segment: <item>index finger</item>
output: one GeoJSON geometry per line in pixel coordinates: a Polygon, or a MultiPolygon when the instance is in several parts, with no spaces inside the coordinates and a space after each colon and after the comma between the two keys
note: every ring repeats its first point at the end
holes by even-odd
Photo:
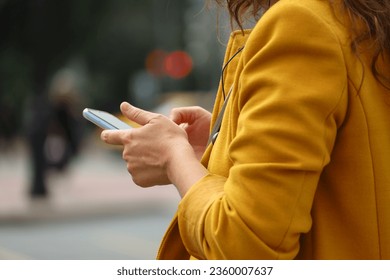
{"type": "Polygon", "coordinates": [[[105,143],[113,145],[124,145],[124,140],[127,133],[127,130],[103,130],[101,134],[101,138],[105,143]]]}

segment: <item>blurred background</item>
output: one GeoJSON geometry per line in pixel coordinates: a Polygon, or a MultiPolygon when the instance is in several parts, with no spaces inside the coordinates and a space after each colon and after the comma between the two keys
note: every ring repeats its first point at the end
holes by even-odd
{"type": "Polygon", "coordinates": [[[135,186],[121,159],[121,151],[103,144],[99,139],[99,130],[82,118],[82,109],[88,107],[118,113],[120,103],[125,100],[145,109],[166,114],[175,106],[200,105],[211,110],[215,92],[218,85],[221,66],[230,27],[223,12],[212,5],[205,7],[205,0],[66,0],[0,0],[0,259],[154,259],[161,239],[179,202],[179,196],[173,186],[142,189],[135,186]]]}

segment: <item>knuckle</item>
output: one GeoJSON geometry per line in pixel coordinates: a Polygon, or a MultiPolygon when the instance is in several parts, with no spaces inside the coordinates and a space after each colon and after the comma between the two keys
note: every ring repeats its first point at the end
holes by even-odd
{"type": "Polygon", "coordinates": [[[137,108],[135,109],[131,112],[132,118],[133,120],[137,122],[141,120],[143,117],[143,111],[137,108]]]}
{"type": "Polygon", "coordinates": [[[149,122],[151,123],[152,122],[157,121],[157,122],[161,121],[165,119],[165,116],[164,116],[160,114],[155,114],[150,120],[149,122]]]}
{"type": "Polygon", "coordinates": [[[132,171],[130,170],[132,170],[131,166],[129,162],[127,162],[127,169],[130,174],[132,174],[132,171]]]}
{"type": "Polygon", "coordinates": [[[137,176],[133,176],[132,178],[134,183],[137,185],[142,187],[142,182],[137,176]]]}
{"type": "Polygon", "coordinates": [[[126,146],[130,144],[131,142],[132,134],[132,130],[128,130],[130,131],[127,131],[122,134],[121,135],[121,142],[126,146]]]}
{"type": "Polygon", "coordinates": [[[172,109],[171,109],[170,114],[172,117],[176,117],[181,114],[179,113],[181,112],[179,108],[174,108],[172,109]]]}

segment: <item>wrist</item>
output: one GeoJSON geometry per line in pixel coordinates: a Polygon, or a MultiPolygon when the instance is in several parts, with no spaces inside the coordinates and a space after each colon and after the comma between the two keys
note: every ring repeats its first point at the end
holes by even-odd
{"type": "Polygon", "coordinates": [[[185,142],[184,145],[178,145],[174,147],[172,152],[170,153],[171,157],[168,161],[167,168],[167,175],[172,184],[176,186],[182,198],[186,194],[190,187],[194,184],[200,179],[207,174],[207,169],[201,164],[197,158],[195,153],[191,145],[187,142],[185,142]]]}

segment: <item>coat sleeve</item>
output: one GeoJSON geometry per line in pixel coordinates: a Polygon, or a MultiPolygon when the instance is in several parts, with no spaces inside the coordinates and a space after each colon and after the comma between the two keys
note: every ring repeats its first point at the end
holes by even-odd
{"type": "Polygon", "coordinates": [[[330,160],[331,154],[337,131],[345,116],[347,104],[347,76],[341,43],[332,26],[314,11],[291,1],[282,1],[267,12],[259,22],[249,37],[242,56],[243,70],[239,78],[233,106],[237,106],[237,119],[231,125],[236,128],[227,152],[232,164],[227,178],[210,173],[194,185],[180,203],[178,215],[180,233],[187,250],[195,257],[203,259],[292,259],[298,254],[300,234],[310,231],[312,221],[310,213],[316,189],[322,170],[330,160]]]}

